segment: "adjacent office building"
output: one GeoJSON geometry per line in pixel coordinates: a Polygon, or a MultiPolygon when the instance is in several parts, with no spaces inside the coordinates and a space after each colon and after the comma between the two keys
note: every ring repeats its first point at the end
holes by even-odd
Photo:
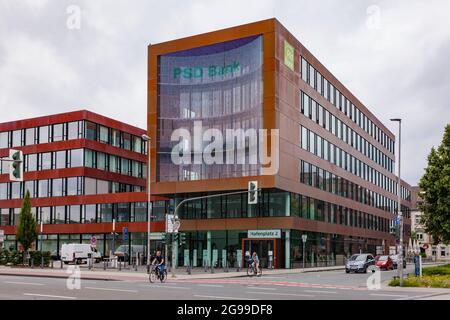
{"type": "MultiPolygon", "coordinates": [[[[144,253],[147,242],[147,206],[146,177],[147,146],[141,137],[145,130],[84,110],[10,122],[0,123],[0,157],[9,157],[9,149],[22,150],[24,155],[24,182],[9,182],[9,162],[3,162],[0,171],[0,229],[4,230],[5,235],[4,248],[18,249],[15,233],[24,194],[28,189],[31,197],[32,211],[39,224],[43,222],[42,249],[56,253],[63,243],[94,243],[103,254],[109,255],[109,251],[122,245],[128,246],[135,245],[144,253]],[[113,218],[117,235],[113,244],[113,218]],[[123,230],[128,230],[128,235],[124,237],[123,230]]],[[[153,239],[161,239],[164,231],[164,217],[166,210],[165,198],[153,197],[153,239]]],[[[159,245],[156,240],[151,247],[159,245]]]]}
{"type": "MultiPolygon", "coordinates": [[[[387,253],[396,240],[390,229],[395,222],[397,199],[397,178],[395,174],[395,136],[352,93],[287,30],[275,19],[263,21],[148,46],[148,133],[153,139],[151,150],[151,177],[153,193],[170,198],[172,207],[185,198],[234,192],[247,189],[249,181],[257,181],[261,189],[258,204],[248,204],[246,193],[189,201],[179,211],[182,232],[186,234],[187,243],[176,249],[178,264],[206,265],[236,267],[242,262],[244,251],[257,251],[264,267],[270,263],[277,268],[289,268],[301,266],[303,259],[302,236],[307,234],[305,256],[307,266],[342,264],[345,256],[358,252],[387,253]],[[266,170],[271,164],[251,161],[253,140],[247,139],[228,154],[229,146],[221,139],[212,151],[210,144],[222,133],[224,138],[227,129],[268,129],[256,142],[265,142],[268,150],[277,142],[276,155],[279,159],[279,171],[266,170]],[[178,129],[194,138],[173,139],[173,133],[178,129]],[[207,164],[201,153],[207,150],[216,160],[207,164]],[[194,135],[207,132],[210,140],[200,141],[194,135]],[[279,139],[269,134],[271,129],[279,129],[279,139]],[[241,156],[245,159],[244,163],[232,162],[241,156]],[[226,151],[219,151],[220,144],[226,145],[226,151]],[[173,161],[180,157],[184,158],[181,164],[173,161]]],[[[410,233],[410,186],[403,181],[401,190],[405,227],[403,232],[407,241],[410,233]]]]}

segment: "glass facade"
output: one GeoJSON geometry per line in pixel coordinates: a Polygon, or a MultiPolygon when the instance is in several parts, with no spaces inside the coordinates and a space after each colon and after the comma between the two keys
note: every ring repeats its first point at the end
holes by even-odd
{"type": "MultiPolygon", "coordinates": [[[[246,157],[245,165],[222,164],[218,161],[212,165],[199,164],[193,164],[196,153],[200,153],[212,140],[205,141],[200,145],[192,146],[192,141],[171,141],[171,136],[175,129],[185,128],[193,136],[194,121],[201,121],[202,131],[212,128],[217,129],[224,134],[226,129],[262,129],[262,36],[256,36],[168,54],[159,57],[159,71],[158,88],[159,92],[158,113],[158,146],[157,181],[172,181],[193,180],[254,175],[259,174],[259,164],[249,164],[248,157],[248,146],[244,146],[246,157]],[[173,164],[171,157],[171,153],[174,147],[183,143],[183,147],[179,149],[182,154],[186,154],[190,160],[181,165],[173,164]]],[[[239,152],[237,147],[234,152],[239,152]]]]}

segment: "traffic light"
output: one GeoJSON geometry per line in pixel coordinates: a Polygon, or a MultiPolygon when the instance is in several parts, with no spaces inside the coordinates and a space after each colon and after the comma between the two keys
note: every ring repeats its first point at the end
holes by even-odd
{"type": "Polygon", "coordinates": [[[186,242],[186,234],[184,233],[180,233],[179,236],[179,245],[181,246],[185,244],[186,242]]]}
{"type": "Polygon", "coordinates": [[[22,151],[10,149],[9,156],[12,161],[11,160],[9,175],[10,181],[23,181],[23,155],[22,151]]]}
{"type": "Polygon", "coordinates": [[[258,182],[256,181],[249,181],[248,186],[248,204],[257,204],[258,202],[258,182]]]}
{"type": "Polygon", "coordinates": [[[173,242],[177,242],[179,239],[179,234],[177,233],[173,233],[173,242]]]}

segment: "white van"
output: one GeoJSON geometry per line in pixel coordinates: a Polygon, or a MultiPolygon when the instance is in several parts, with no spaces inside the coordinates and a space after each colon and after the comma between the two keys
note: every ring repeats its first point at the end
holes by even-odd
{"type": "Polygon", "coordinates": [[[83,262],[87,262],[88,254],[92,254],[92,258],[97,262],[101,261],[102,256],[98,251],[89,244],[63,244],[61,248],[61,260],[66,264],[70,263],[74,263],[78,264],[83,262]]]}

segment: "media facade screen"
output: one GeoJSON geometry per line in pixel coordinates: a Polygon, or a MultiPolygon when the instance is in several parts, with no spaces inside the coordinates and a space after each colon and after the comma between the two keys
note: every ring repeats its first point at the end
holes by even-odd
{"type": "MultiPolygon", "coordinates": [[[[254,36],[159,56],[158,65],[158,129],[157,146],[158,150],[157,177],[158,181],[177,181],[209,179],[257,175],[260,169],[260,164],[250,164],[248,160],[245,164],[229,163],[223,153],[223,163],[206,164],[194,161],[196,150],[194,146],[194,126],[201,125],[202,132],[212,128],[220,130],[225,138],[227,129],[262,129],[262,104],[263,90],[262,63],[263,59],[262,46],[262,36],[254,36]],[[172,133],[179,128],[187,129],[193,137],[191,141],[186,141],[186,151],[193,158],[191,163],[175,164],[171,157],[172,150],[180,141],[171,141],[172,133]]],[[[249,158],[248,140],[245,148],[246,161],[249,158]]],[[[202,149],[210,143],[202,140],[202,149]]],[[[239,153],[238,148],[234,152],[239,153]]]]}

